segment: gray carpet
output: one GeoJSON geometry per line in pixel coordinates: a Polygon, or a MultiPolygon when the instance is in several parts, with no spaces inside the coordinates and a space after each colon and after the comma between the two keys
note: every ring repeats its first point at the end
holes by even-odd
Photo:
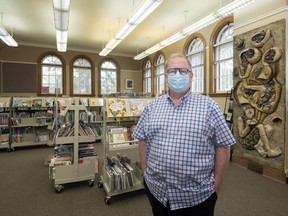
{"type": "MultiPolygon", "coordinates": [[[[59,194],[55,193],[53,180],[48,180],[48,167],[44,167],[44,162],[48,155],[53,154],[53,150],[51,147],[42,146],[31,148],[17,148],[16,151],[8,153],[2,149],[0,152],[0,216],[47,216],[57,215],[66,216],[102,216],[151,216],[151,211],[148,200],[143,190],[124,194],[113,197],[109,206],[104,203],[105,191],[97,187],[97,182],[100,178],[97,174],[94,187],[88,187],[88,182],[82,182],[65,184],[64,192],[59,194]]],[[[215,216],[288,216],[288,185],[282,184],[267,178],[253,171],[244,169],[230,163],[216,207],[215,216]]]]}

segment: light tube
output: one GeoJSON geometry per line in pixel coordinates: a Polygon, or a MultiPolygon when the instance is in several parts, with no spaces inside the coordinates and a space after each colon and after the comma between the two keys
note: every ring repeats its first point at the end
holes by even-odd
{"type": "Polygon", "coordinates": [[[135,29],[142,21],[160,5],[163,1],[164,0],[146,0],[139,6],[128,20],[126,24],[120,30],[106,45],[104,49],[99,53],[99,55],[104,56],[108,55],[117,45],[135,29]],[[117,42],[114,41],[117,40],[117,42]]]}
{"type": "Polygon", "coordinates": [[[141,53],[134,57],[135,60],[140,60],[145,57],[171,44],[176,42],[193,33],[205,27],[210,25],[223,18],[233,13],[243,7],[246,6],[251,3],[255,1],[253,0],[236,0],[221,8],[214,13],[211,14],[191,25],[185,28],[181,31],[155,45],[154,47],[160,44],[162,48],[158,49],[154,49],[154,52],[151,52],[153,47],[141,53]]]}

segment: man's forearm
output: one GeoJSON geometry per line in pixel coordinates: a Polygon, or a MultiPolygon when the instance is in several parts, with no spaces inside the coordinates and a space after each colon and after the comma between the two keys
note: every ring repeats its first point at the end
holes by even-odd
{"type": "Polygon", "coordinates": [[[230,147],[218,147],[217,149],[216,147],[215,165],[215,192],[218,194],[220,191],[220,189],[224,176],[226,170],[229,162],[230,154],[230,147]]]}
{"type": "Polygon", "coordinates": [[[140,161],[142,172],[144,173],[147,167],[147,162],[146,147],[146,141],[140,141],[139,144],[139,151],[140,161]]]}

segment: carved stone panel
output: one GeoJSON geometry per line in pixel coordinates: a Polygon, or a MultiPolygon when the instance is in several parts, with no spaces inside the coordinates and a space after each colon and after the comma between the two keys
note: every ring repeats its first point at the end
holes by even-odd
{"type": "Polygon", "coordinates": [[[233,95],[234,99],[233,122],[233,132],[237,143],[234,147],[234,151],[242,154],[247,158],[283,170],[284,162],[285,134],[285,94],[286,90],[285,69],[285,19],[272,23],[234,37],[234,84],[233,95]]]}

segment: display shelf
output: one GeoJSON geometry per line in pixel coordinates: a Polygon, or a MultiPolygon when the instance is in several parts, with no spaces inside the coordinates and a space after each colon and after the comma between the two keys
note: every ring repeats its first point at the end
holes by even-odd
{"type": "Polygon", "coordinates": [[[103,135],[102,139],[103,147],[103,167],[98,186],[100,188],[104,188],[106,193],[105,202],[107,205],[111,204],[111,200],[113,196],[116,196],[121,194],[143,189],[144,187],[141,174],[140,167],[134,164],[139,163],[139,156],[138,149],[139,141],[134,139],[132,135],[134,127],[135,127],[140,115],[144,108],[151,100],[151,98],[105,98],[103,108],[103,135]]]}
{"type": "Polygon", "coordinates": [[[96,134],[97,134],[96,139],[96,140],[100,140],[102,139],[103,131],[103,116],[102,109],[104,102],[103,103],[104,99],[102,98],[88,98],[88,104],[87,108],[89,111],[91,115],[89,115],[88,121],[88,125],[93,128],[96,134]]]}
{"type": "Polygon", "coordinates": [[[95,142],[95,135],[86,135],[89,131],[86,127],[87,133],[85,131],[84,125],[81,125],[79,117],[82,112],[86,112],[88,115],[88,111],[79,98],[75,98],[72,100],[70,100],[70,104],[66,104],[66,107],[60,114],[64,120],[68,120],[73,122],[63,122],[63,125],[60,127],[55,135],[55,146],[54,151],[56,152],[49,165],[49,177],[54,180],[54,187],[56,192],[58,193],[62,192],[64,188],[63,184],[82,181],[88,181],[88,186],[93,186],[95,178],[95,175],[98,171],[98,158],[94,151],[93,142],[95,142]],[[67,115],[69,116],[67,119],[67,115]],[[57,137],[62,136],[64,137],[57,137]]]}
{"type": "Polygon", "coordinates": [[[16,147],[32,146],[41,145],[47,145],[49,140],[51,139],[51,132],[48,128],[53,122],[53,115],[48,111],[53,108],[54,98],[34,97],[12,97],[11,116],[10,132],[11,140],[11,146],[13,149],[16,147]]]}
{"type": "Polygon", "coordinates": [[[12,150],[11,143],[10,138],[11,140],[10,131],[10,126],[11,108],[10,110],[11,102],[11,97],[0,97],[0,149],[5,148],[8,150],[6,151],[10,151],[12,150]]]}

